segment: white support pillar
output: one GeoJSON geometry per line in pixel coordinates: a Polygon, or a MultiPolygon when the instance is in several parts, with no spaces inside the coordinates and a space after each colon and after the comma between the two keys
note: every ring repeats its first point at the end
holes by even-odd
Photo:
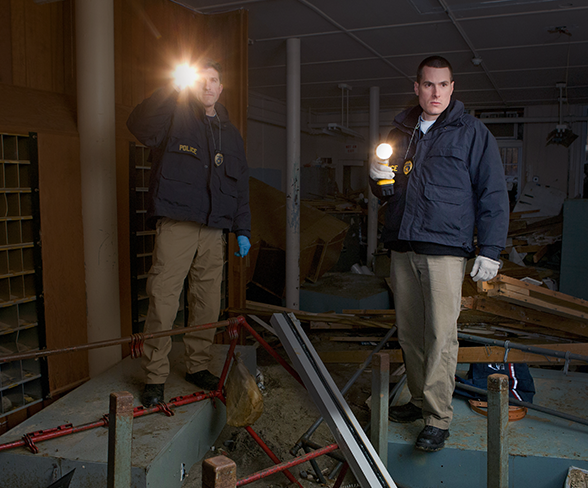
{"type": "MultiPolygon", "coordinates": [[[[76,0],[75,8],[76,20],[77,106],[80,153],[87,304],[88,342],[94,342],[120,337],[120,315],[116,183],[114,50],[114,23],[113,0],[76,0]]],[[[90,377],[95,376],[121,360],[121,346],[89,350],[90,377]]]]}
{"type": "MultiPolygon", "coordinates": [[[[368,147],[369,155],[369,159],[368,164],[371,166],[375,157],[375,148],[379,141],[379,137],[380,123],[379,119],[380,101],[380,91],[379,87],[370,87],[369,145],[368,147]]],[[[377,248],[378,209],[378,198],[374,196],[370,188],[368,188],[368,215],[367,238],[367,266],[373,269],[374,259],[374,254],[377,248]]]]}
{"type": "Polygon", "coordinates": [[[287,40],[287,112],[286,130],[287,138],[287,150],[286,195],[287,199],[286,254],[286,307],[293,309],[299,309],[300,266],[300,139],[301,135],[300,122],[300,39],[291,38],[287,40]]]}

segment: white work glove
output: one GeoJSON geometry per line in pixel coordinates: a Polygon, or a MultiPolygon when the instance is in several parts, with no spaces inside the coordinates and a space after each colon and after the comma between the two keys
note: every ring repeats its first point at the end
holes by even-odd
{"type": "Polygon", "coordinates": [[[395,175],[390,166],[388,166],[388,161],[379,161],[374,159],[370,167],[370,176],[374,181],[383,180],[387,180],[394,179],[395,175]]]}
{"type": "Polygon", "coordinates": [[[473,267],[470,275],[475,282],[480,281],[488,281],[496,276],[501,266],[501,263],[486,257],[480,255],[476,257],[473,267]]]}

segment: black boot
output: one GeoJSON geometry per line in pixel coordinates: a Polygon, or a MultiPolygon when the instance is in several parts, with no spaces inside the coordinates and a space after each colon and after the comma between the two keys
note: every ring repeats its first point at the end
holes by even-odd
{"type": "Polygon", "coordinates": [[[449,430],[445,430],[431,426],[426,426],[419,435],[416,442],[415,447],[420,450],[430,452],[440,451],[444,446],[444,442],[449,436],[449,430]]]}
{"type": "Polygon", "coordinates": [[[156,406],[159,402],[164,402],[164,384],[146,384],[140,398],[142,404],[146,409],[152,406],[156,406]]]}
{"type": "Polygon", "coordinates": [[[394,422],[401,423],[409,423],[419,419],[423,419],[421,408],[418,407],[411,403],[408,403],[403,405],[397,406],[393,406],[389,407],[389,419],[394,422]]]}
{"type": "Polygon", "coordinates": [[[207,390],[216,390],[219,384],[220,378],[214,375],[208,370],[203,370],[195,373],[186,373],[185,380],[195,385],[200,388],[207,390]]]}

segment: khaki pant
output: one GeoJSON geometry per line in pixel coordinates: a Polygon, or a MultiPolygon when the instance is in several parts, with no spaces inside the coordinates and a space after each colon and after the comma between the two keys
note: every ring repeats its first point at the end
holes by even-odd
{"type": "MultiPolygon", "coordinates": [[[[162,218],[157,223],[152,267],[149,272],[147,282],[147,293],[149,297],[149,307],[144,329],[146,333],[171,329],[179,307],[179,298],[187,275],[189,279],[188,303],[189,307],[189,326],[210,323],[218,321],[220,311],[221,287],[225,244],[222,229],[211,228],[199,223],[178,221],[162,218]]],[[[170,337],[146,341],[142,361],[142,366],[146,373],[146,384],[160,384],[165,382],[170,370],[168,355],[171,349],[172,341],[170,337]]],[[[214,338],[216,329],[202,330],[184,335],[187,373],[192,373],[206,369],[210,360],[209,350],[214,338]]]]}
{"type": "Polygon", "coordinates": [[[460,257],[423,255],[412,252],[401,253],[391,252],[391,284],[394,296],[399,342],[402,349],[407,373],[407,384],[412,397],[411,402],[415,405],[422,408],[425,424],[444,429],[448,428],[452,420],[453,410],[451,405],[458,352],[457,321],[460,312],[461,300],[461,289],[465,271],[466,259],[460,257]]]}

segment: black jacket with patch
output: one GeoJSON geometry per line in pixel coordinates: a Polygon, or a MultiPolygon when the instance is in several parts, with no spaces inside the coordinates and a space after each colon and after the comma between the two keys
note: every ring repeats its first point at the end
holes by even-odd
{"type": "Polygon", "coordinates": [[[218,117],[207,117],[203,107],[188,91],[178,93],[171,84],[157,90],[134,109],[127,122],[127,126],[139,141],[150,148],[152,165],[149,188],[148,221],[152,227],[159,216],[181,221],[193,221],[215,228],[222,228],[250,238],[251,221],[249,201],[248,169],[242,137],[235,126],[230,122],[227,110],[218,102],[215,107],[218,117]],[[223,154],[223,163],[215,164],[215,150],[223,154]]]}

